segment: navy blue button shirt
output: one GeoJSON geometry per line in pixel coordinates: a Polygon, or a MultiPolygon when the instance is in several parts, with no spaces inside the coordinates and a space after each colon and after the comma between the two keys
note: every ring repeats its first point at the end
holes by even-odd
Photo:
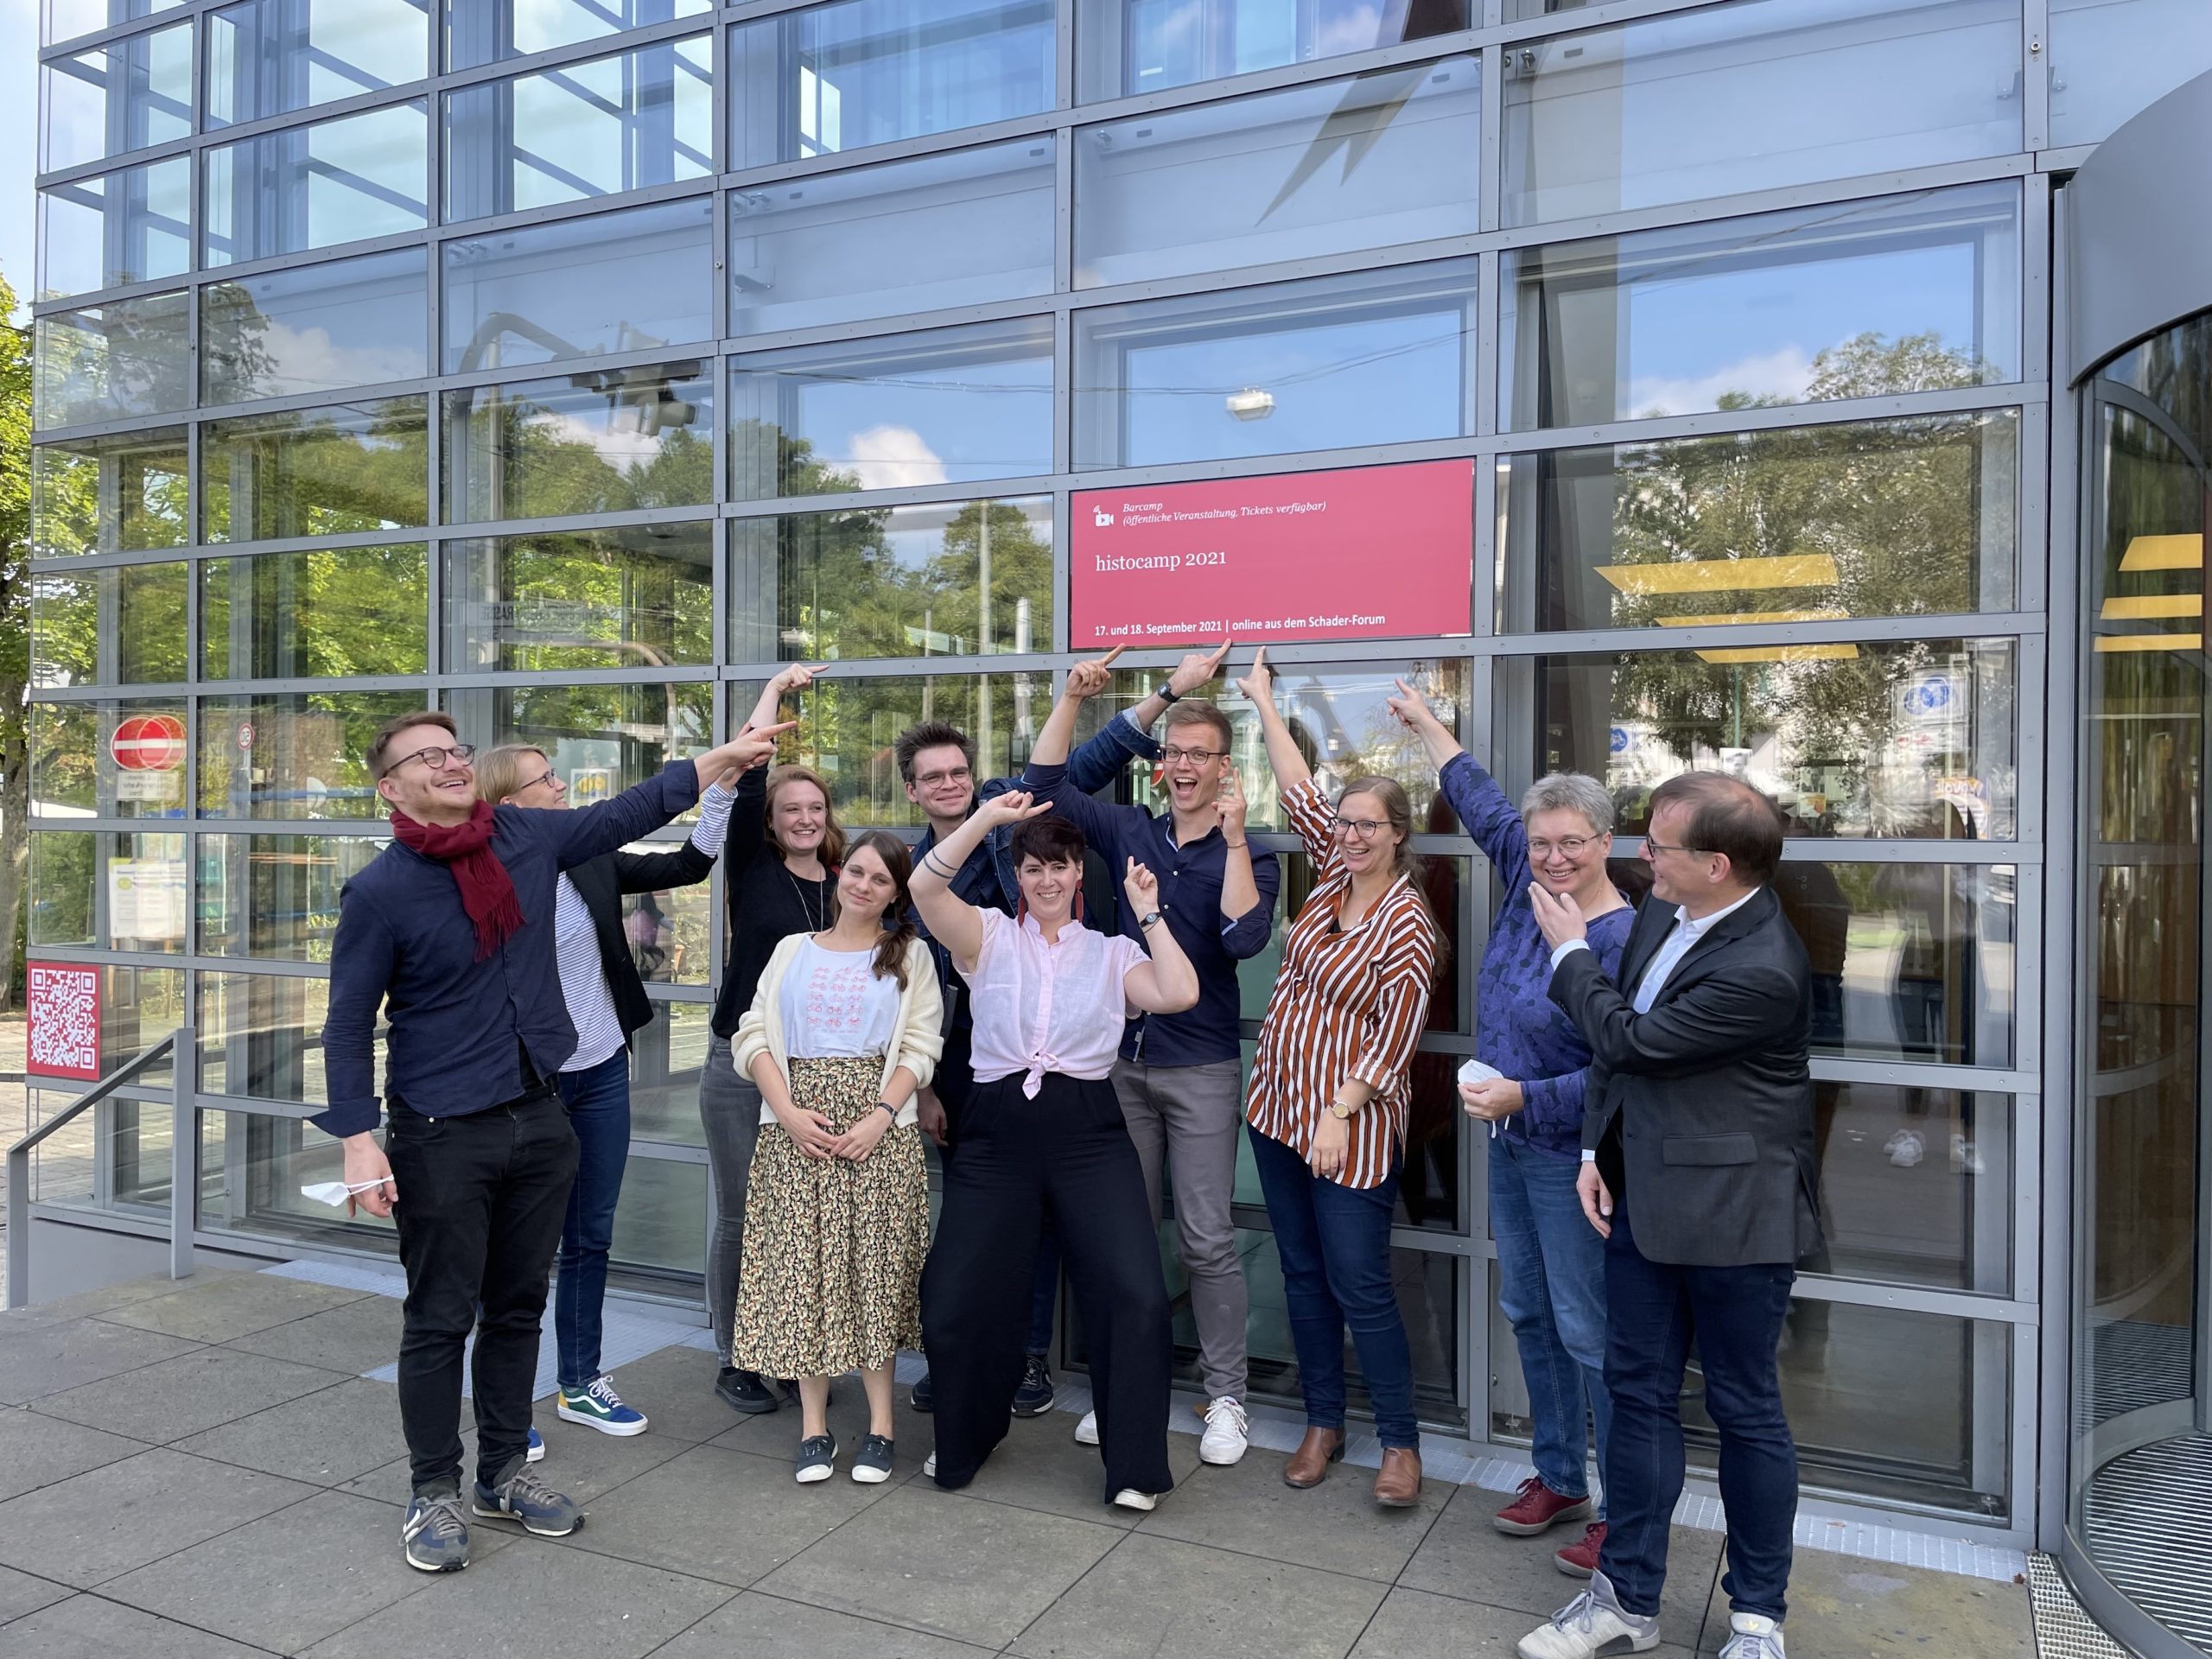
{"type": "MultiPolygon", "coordinates": [[[[1220,910],[1228,847],[1217,827],[1192,843],[1178,845],[1171,814],[1151,815],[1139,806],[1103,804],[1071,785],[1065,766],[1030,763],[1022,785],[1075,823],[1119,880],[1129,858],[1146,865],[1159,880],[1162,918],[1197,969],[1200,989],[1198,1003],[1181,1014],[1136,1016],[1127,1023],[1122,1057],[1162,1067],[1209,1064],[1240,1057],[1241,1012],[1236,963],[1260,953],[1268,942],[1281,876],[1274,855],[1252,847],[1250,859],[1260,901],[1243,916],[1226,919],[1220,910]]],[[[1144,937],[1133,907],[1124,903],[1120,908],[1121,931],[1141,944],[1144,937]]]]}
{"type": "Polygon", "coordinates": [[[389,1020],[386,1085],[391,1098],[425,1116],[462,1116],[512,1100],[523,1092],[522,1050],[542,1078],[552,1078],[574,1052],[576,1039],[558,978],[555,938],[557,875],[649,834],[694,804],[699,791],[694,764],[684,760],[610,801],[574,810],[497,807],[492,846],[513,882],[525,921],[492,957],[478,962],[476,937],[450,868],[395,841],[344,886],[333,951],[328,1010],[322,1035],[330,1108],[311,1121],[334,1137],[373,1130],[381,1118],[373,1074],[374,1031],[380,1006],[389,1020]]]}

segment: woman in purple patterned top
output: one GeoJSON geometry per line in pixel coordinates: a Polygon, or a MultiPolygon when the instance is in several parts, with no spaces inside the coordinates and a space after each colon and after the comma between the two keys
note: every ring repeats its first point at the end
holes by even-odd
{"type": "Polygon", "coordinates": [[[1608,976],[1617,971],[1635,912],[1607,876],[1614,805],[1600,783],[1583,774],[1550,774],[1530,787],[1517,810],[1491,775],[1459,747],[1423,699],[1402,681],[1389,708],[1422,739],[1448,802],[1492,863],[1503,897],[1490,931],[1478,978],[1477,1058],[1499,1075],[1460,1087],[1465,1111],[1491,1126],[1488,1160],[1491,1218],[1499,1252],[1501,1306],[1515,1330],[1530,1402],[1535,1471],[1494,1522],[1514,1535],[1537,1535],[1562,1522],[1586,1522],[1583,1537],[1554,1555],[1562,1571],[1588,1576],[1605,1535],[1587,1484],[1586,1421],[1593,1421],[1601,1471],[1611,1414],[1603,1378],[1605,1313],[1603,1241],[1584,1218],[1573,1186],[1579,1171],[1585,1072],[1592,1054],[1572,1023],[1549,1000],[1550,953],[1536,925],[1528,892],[1532,880],[1573,898],[1589,921],[1589,943],[1608,976]]]}

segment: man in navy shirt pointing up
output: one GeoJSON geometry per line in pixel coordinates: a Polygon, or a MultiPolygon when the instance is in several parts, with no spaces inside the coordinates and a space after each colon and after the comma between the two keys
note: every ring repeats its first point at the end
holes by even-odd
{"type": "Polygon", "coordinates": [[[582,1522],[580,1510],[527,1469],[531,1401],[550,1270],[579,1155],[554,1079],[576,1044],[558,979],[554,925],[557,875],[661,827],[696,799],[699,779],[766,760],[782,727],[753,733],[596,806],[569,812],[492,806],[478,800],[467,747],[447,715],[429,710],[387,721],[371,745],[367,764],[391,813],[395,840],[343,889],[323,1039],[330,1108],[312,1121],[343,1142],[348,1200],[377,1217],[396,1215],[408,1287],[397,1383],[414,1491],[401,1532],[406,1560],[422,1571],[452,1572],[468,1563],[468,1523],[461,1506],[459,1421],[463,1344],[474,1326],[474,1396],[480,1442],[473,1514],[512,1520],[542,1535],[565,1535],[582,1522]],[[372,1039],[380,1006],[387,1016],[385,1141],[378,1147],[372,1039]]]}

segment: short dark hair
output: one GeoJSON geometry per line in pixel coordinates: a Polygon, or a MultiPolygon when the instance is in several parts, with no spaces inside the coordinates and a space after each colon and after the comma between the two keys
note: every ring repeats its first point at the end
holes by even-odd
{"type": "Polygon", "coordinates": [[[1088,844],[1081,830],[1070,819],[1051,813],[1015,824],[1010,835],[1010,852],[1016,868],[1031,858],[1046,864],[1081,863],[1088,844]]]}
{"type": "Polygon", "coordinates": [[[894,741],[893,755],[900,777],[905,783],[912,784],[914,760],[922,750],[938,747],[955,747],[960,749],[972,774],[976,765],[976,753],[973,741],[967,734],[948,722],[934,719],[922,721],[906,728],[894,741]]]}
{"type": "Polygon", "coordinates": [[[1218,740],[1217,747],[1226,753],[1233,747],[1233,728],[1228,717],[1214,702],[1204,701],[1182,701],[1170,706],[1165,715],[1164,730],[1169,733],[1180,725],[1203,724],[1208,727],[1218,740]]]}
{"type": "Polygon", "coordinates": [[[426,709],[399,715],[388,720],[378,728],[367,750],[366,761],[372,779],[380,779],[386,772],[387,751],[392,740],[402,732],[415,727],[429,726],[444,729],[448,734],[457,737],[457,729],[452,718],[443,712],[426,709]]]}
{"type": "Polygon", "coordinates": [[[1734,874],[1753,887],[1770,883],[1777,871],[1783,849],[1783,832],[1773,801],[1745,782],[1723,772],[1693,770],[1664,781],[1652,793],[1648,811],[1654,820],[1662,808],[1679,803],[1689,807],[1688,847],[1694,851],[1726,855],[1734,874]]]}

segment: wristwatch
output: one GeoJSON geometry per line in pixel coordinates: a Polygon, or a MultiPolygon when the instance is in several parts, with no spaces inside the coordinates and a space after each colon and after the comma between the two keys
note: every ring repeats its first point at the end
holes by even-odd
{"type": "Polygon", "coordinates": [[[1347,1105],[1341,1101],[1332,1100],[1328,1108],[1329,1114],[1340,1121],[1347,1121],[1356,1114],[1357,1109],[1347,1105]]]}
{"type": "Polygon", "coordinates": [[[1158,910],[1154,910],[1139,918],[1139,925],[1141,931],[1163,919],[1162,912],[1158,910]]]}
{"type": "Polygon", "coordinates": [[[876,1103],[876,1108],[887,1113],[895,1125],[898,1120],[899,1109],[893,1107],[887,1102],[880,1101],[876,1103]]]}
{"type": "Polygon", "coordinates": [[[1154,694],[1166,704],[1173,705],[1181,700],[1181,694],[1175,692],[1169,683],[1164,681],[1155,688],[1154,694]]]}

